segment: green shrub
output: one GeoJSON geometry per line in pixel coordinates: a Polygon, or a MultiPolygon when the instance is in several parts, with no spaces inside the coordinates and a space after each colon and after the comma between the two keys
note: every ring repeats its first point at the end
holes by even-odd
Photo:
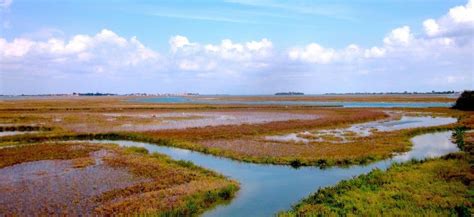
{"type": "Polygon", "coordinates": [[[148,154],[150,152],[145,148],[141,147],[137,147],[133,146],[131,147],[127,147],[127,151],[134,153],[144,154],[148,154]]]}
{"type": "Polygon", "coordinates": [[[290,161],[290,166],[294,168],[298,168],[302,166],[302,163],[299,159],[295,159],[290,161]]]}
{"type": "Polygon", "coordinates": [[[455,104],[452,108],[461,110],[474,111],[474,91],[469,91],[465,90],[457,100],[455,104]]]}
{"type": "Polygon", "coordinates": [[[464,151],[465,147],[464,136],[466,129],[466,127],[462,126],[459,127],[459,126],[454,129],[453,136],[455,140],[455,142],[460,150],[464,151]]]}

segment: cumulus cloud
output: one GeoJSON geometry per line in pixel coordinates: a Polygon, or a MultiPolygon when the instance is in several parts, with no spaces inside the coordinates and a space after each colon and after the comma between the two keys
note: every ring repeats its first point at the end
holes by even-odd
{"type": "Polygon", "coordinates": [[[466,5],[462,6],[458,6],[451,8],[447,14],[443,16],[438,19],[428,19],[423,22],[423,25],[426,35],[431,38],[440,38],[444,37],[449,38],[458,44],[472,44],[474,39],[474,0],[470,0],[466,5]]]}
{"type": "Polygon", "coordinates": [[[403,26],[393,29],[383,38],[381,46],[374,46],[370,48],[361,48],[356,45],[350,45],[344,49],[339,49],[324,47],[316,43],[311,43],[304,47],[291,48],[288,52],[288,56],[290,60],[295,60],[315,64],[327,64],[339,62],[362,61],[366,59],[381,58],[380,62],[385,58],[399,58],[402,62],[404,58],[410,62],[413,58],[418,59],[449,57],[457,55],[472,56],[472,48],[474,40],[474,0],[470,0],[466,5],[454,7],[445,15],[438,19],[428,19],[423,22],[424,35],[415,36],[412,32],[410,26],[403,26]]]}
{"type": "Polygon", "coordinates": [[[424,29],[427,35],[429,36],[433,36],[440,32],[440,28],[437,22],[433,19],[428,19],[423,22],[424,29]]]}
{"type": "Polygon", "coordinates": [[[294,48],[289,51],[289,58],[292,60],[299,60],[312,63],[318,63],[323,64],[328,63],[332,61],[336,58],[336,51],[333,49],[329,48],[325,48],[320,45],[316,43],[312,43],[303,48],[294,48]]]}
{"type": "Polygon", "coordinates": [[[179,50],[181,50],[182,51],[191,49],[197,46],[198,45],[194,43],[190,43],[187,37],[179,35],[178,35],[171,37],[169,41],[170,48],[173,53],[175,53],[179,50]]]}
{"type": "Polygon", "coordinates": [[[312,43],[303,48],[293,48],[288,51],[288,56],[290,60],[294,60],[303,62],[319,64],[328,64],[338,62],[348,62],[359,61],[360,59],[364,59],[379,58],[384,56],[386,52],[386,48],[373,47],[368,49],[364,49],[359,46],[355,44],[351,44],[343,49],[338,50],[331,48],[326,48],[316,43],[312,43]]]}
{"type": "Polygon", "coordinates": [[[207,71],[216,70],[219,68],[226,68],[226,71],[233,70],[244,70],[247,68],[255,68],[264,67],[270,59],[269,59],[273,54],[273,45],[271,41],[265,38],[258,41],[252,41],[240,43],[236,43],[229,39],[222,40],[220,44],[202,44],[195,42],[191,42],[188,38],[178,35],[170,38],[169,42],[171,51],[173,55],[170,61],[174,61],[176,66],[180,69],[190,71],[207,71]]]}
{"type": "Polygon", "coordinates": [[[384,44],[391,46],[402,45],[407,45],[413,40],[413,36],[410,30],[410,26],[403,26],[392,30],[383,40],[384,44]]]}
{"type": "Polygon", "coordinates": [[[0,38],[0,64],[10,69],[15,68],[21,69],[31,66],[43,65],[51,68],[64,67],[70,67],[80,71],[94,71],[88,66],[99,66],[96,71],[102,72],[106,69],[115,70],[121,67],[130,67],[158,59],[160,54],[146,47],[135,37],[126,39],[107,29],[104,29],[94,36],[84,35],[75,35],[68,41],[58,38],[52,38],[42,41],[33,40],[26,38],[18,38],[8,41],[4,38],[0,38]]]}
{"type": "Polygon", "coordinates": [[[6,8],[10,7],[11,3],[12,5],[13,0],[0,0],[0,8],[6,8]]]}
{"type": "Polygon", "coordinates": [[[374,58],[383,57],[385,55],[386,51],[384,48],[380,48],[375,46],[373,47],[365,50],[364,55],[365,58],[374,58]]]}
{"type": "Polygon", "coordinates": [[[208,54],[224,59],[237,61],[241,61],[266,58],[271,55],[273,44],[272,46],[272,42],[265,38],[259,41],[252,41],[244,43],[235,43],[228,39],[222,40],[221,44],[214,45],[212,44],[208,44],[204,47],[204,51],[208,54]]]}
{"type": "Polygon", "coordinates": [[[459,23],[470,23],[474,22],[474,1],[472,0],[471,0],[464,6],[458,6],[451,9],[449,11],[448,15],[454,22],[459,23]]]}
{"type": "MultiPolygon", "coordinates": [[[[401,26],[387,32],[376,45],[365,47],[353,43],[340,48],[333,48],[314,42],[307,45],[276,49],[272,41],[266,38],[251,41],[237,42],[230,39],[224,39],[219,42],[207,44],[193,41],[182,35],[171,36],[169,40],[169,52],[163,55],[142,44],[136,37],[126,38],[106,29],[102,30],[94,35],[79,34],[66,39],[55,34],[35,39],[26,36],[7,40],[0,37],[0,74],[5,81],[18,74],[23,73],[20,81],[28,76],[56,72],[59,77],[69,74],[96,74],[101,75],[122,74],[137,79],[142,76],[132,76],[142,72],[161,76],[156,82],[168,82],[173,88],[176,81],[190,86],[208,79],[213,79],[212,85],[205,85],[206,90],[228,88],[240,82],[241,88],[257,87],[278,88],[278,84],[288,87],[292,83],[295,88],[320,86],[319,91],[333,91],[333,84],[348,83],[341,89],[349,91],[357,89],[367,90],[367,83],[375,90],[399,90],[411,84],[417,87],[421,85],[446,88],[455,87],[472,87],[474,31],[473,8],[473,0],[464,5],[451,8],[443,17],[426,19],[423,23],[423,32],[419,34],[409,26],[401,26]]],[[[11,86],[15,82],[3,82],[11,86]]]]}
{"type": "Polygon", "coordinates": [[[474,45],[473,10],[474,0],[470,0],[466,5],[452,8],[443,16],[437,19],[431,18],[424,21],[422,34],[414,34],[410,26],[400,26],[388,32],[382,39],[381,44],[365,48],[352,43],[344,48],[333,48],[324,46],[314,42],[305,46],[292,48],[287,51],[288,59],[305,77],[304,81],[312,81],[307,85],[320,85],[322,89],[327,84],[343,82],[348,85],[343,88],[354,89],[360,88],[364,90],[372,89],[395,90],[429,87],[433,89],[447,89],[451,88],[459,90],[464,88],[473,89],[474,58],[473,49],[474,45]]]}

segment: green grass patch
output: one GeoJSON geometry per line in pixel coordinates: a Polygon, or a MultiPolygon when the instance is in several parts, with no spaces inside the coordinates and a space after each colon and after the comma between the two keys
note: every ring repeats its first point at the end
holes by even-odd
{"type": "Polygon", "coordinates": [[[386,171],[376,169],[369,173],[350,180],[340,182],[336,186],[319,189],[316,193],[298,203],[289,211],[278,213],[279,216],[368,216],[470,216],[472,211],[473,199],[471,183],[473,179],[465,154],[458,154],[457,157],[449,157],[424,161],[413,161],[402,164],[394,164],[386,171]]]}

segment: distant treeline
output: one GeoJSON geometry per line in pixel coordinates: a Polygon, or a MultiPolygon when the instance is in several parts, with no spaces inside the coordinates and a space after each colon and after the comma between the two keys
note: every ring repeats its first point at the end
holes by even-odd
{"type": "Polygon", "coordinates": [[[0,94],[0,97],[13,97],[17,96],[24,97],[40,97],[59,96],[116,96],[119,94],[107,93],[74,93],[70,94],[30,94],[12,95],[4,95],[0,94]]]}
{"type": "Polygon", "coordinates": [[[277,92],[279,93],[275,93],[275,95],[304,95],[304,93],[300,92],[277,92]]]}
{"type": "Polygon", "coordinates": [[[454,94],[458,92],[452,91],[440,91],[422,92],[411,92],[405,91],[403,92],[364,92],[346,93],[325,93],[325,95],[391,95],[410,94],[450,94],[454,94]]]}
{"type": "Polygon", "coordinates": [[[118,94],[108,93],[100,93],[96,92],[98,93],[73,93],[73,95],[84,96],[115,96],[118,94]]]}

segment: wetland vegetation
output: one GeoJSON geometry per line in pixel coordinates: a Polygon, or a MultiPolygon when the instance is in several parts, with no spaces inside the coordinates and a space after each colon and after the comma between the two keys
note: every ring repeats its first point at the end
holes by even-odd
{"type": "Polygon", "coordinates": [[[156,1],[0,0],[0,217],[21,216],[95,216],[234,217],[399,216],[474,216],[474,79],[474,0],[401,1],[397,0],[316,1],[252,0],[156,1]]]}
{"type": "MultiPolygon", "coordinates": [[[[424,160],[413,160],[407,163],[397,164],[392,165],[387,171],[376,169],[367,174],[361,175],[351,180],[343,181],[332,187],[321,188],[315,193],[299,202],[290,211],[280,212],[278,216],[347,216],[351,215],[378,216],[382,215],[393,216],[471,216],[473,212],[473,193],[474,175],[472,169],[473,157],[472,148],[474,144],[472,140],[474,133],[470,133],[467,143],[463,143],[461,152],[450,154],[440,158],[424,160]]],[[[457,143],[464,140],[457,137],[457,143]]]]}
{"type": "MultiPolygon", "coordinates": [[[[169,215],[193,215],[201,213],[216,205],[230,200],[239,188],[239,184],[231,179],[194,165],[186,161],[176,161],[159,154],[147,154],[145,149],[137,148],[122,149],[114,145],[77,143],[73,141],[101,139],[138,141],[165,146],[176,147],[253,163],[290,165],[294,167],[315,166],[323,168],[337,166],[365,165],[388,158],[411,149],[411,138],[420,134],[464,128],[469,130],[474,124],[474,118],[471,112],[442,108],[333,108],[295,105],[291,106],[273,105],[238,105],[156,104],[135,102],[123,97],[82,97],[76,98],[9,100],[0,102],[1,130],[10,132],[25,131],[29,134],[4,135],[0,137],[0,151],[3,155],[0,170],[15,171],[22,166],[34,170],[39,167],[50,167],[51,162],[63,162],[43,173],[48,174],[63,170],[88,178],[91,174],[78,172],[91,170],[97,173],[110,174],[115,171],[120,179],[129,181],[117,182],[115,186],[109,183],[100,191],[94,191],[75,182],[80,193],[68,199],[75,202],[79,198],[89,198],[87,203],[77,205],[75,211],[84,207],[85,213],[159,213],[169,215]],[[355,133],[343,134],[349,139],[341,141],[332,132],[341,129],[346,129],[366,123],[403,121],[403,117],[457,118],[457,123],[449,122],[426,126],[413,126],[389,131],[369,129],[369,134],[362,136],[355,133]],[[294,133],[306,139],[315,139],[309,142],[266,140],[270,136],[286,135],[294,133]],[[331,132],[322,136],[321,140],[312,135],[300,132],[331,132]],[[96,157],[94,153],[103,150],[114,154],[96,157]],[[79,146],[69,153],[64,151],[79,146]]],[[[50,203],[38,203],[46,213],[59,207],[69,207],[62,202],[51,200],[50,203]]],[[[17,213],[11,204],[19,202],[12,196],[0,204],[3,210],[17,213]]],[[[302,214],[300,207],[314,207],[297,204],[294,209],[281,215],[302,214]]],[[[464,158],[455,158],[440,162],[456,164],[464,158]]],[[[105,185],[92,178],[88,183],[92,183],[96,188],[105,185]]],[[[30,184],[35,187],[45,183],[33,180],[30,184]]],[[[466,198],[457,191],[452,193],[460,198],[466,198]]],[[[30,173],[21,177],[42,175],[30,173]]],[[[365,211],[373,208],[356,207],[365,211]]],[[[303,208],[313,214],[312,208],[303,208]]],[[[59,193],[67,194],[63,187],[59,193]]],[[[307,196],[313,190],[305,190],[307,196]]],[[[46,200],[38,195],[38,201],[46,200]]],[[[454,210],[463,208],[449,206],[454,210]]],[[[14,188],[0,192],[4,194],[14,188]]],[[[65,208],[64,212],[75,212],[65,208]]],[[[9,183],[12,187],[19,183],[9,183]]],[[[465,203],[465,207],[470,207],[470,203],[465,203]]],[[[406,167],[397,164],[393,167],[406,167]]],[[[407,167],[413,167],[414,162],[407,167]]],[[[372,173],[385,173],[381,171],[372,173]]]]}
{"type": "Polygon", "coordinates": [[[238,189],[238,183],[230,180],[214,172],[195,166],[189,162],[171,160],[169,157],[159,154],[149,155],[146,149],[134,147],[124,149],[114,145],[104,144],[95,144],[80,142],[55,142],[51,143],[28,144],[0,149],[0,180],[2,184],[0,188],[0,213],[8,215],[22,215],[34,213],[43,215],[52,214],[84,215],[151,214],[181,216],[189,216],[201,213],[206,209],[220,203],[230,200],[238,189]]]}

